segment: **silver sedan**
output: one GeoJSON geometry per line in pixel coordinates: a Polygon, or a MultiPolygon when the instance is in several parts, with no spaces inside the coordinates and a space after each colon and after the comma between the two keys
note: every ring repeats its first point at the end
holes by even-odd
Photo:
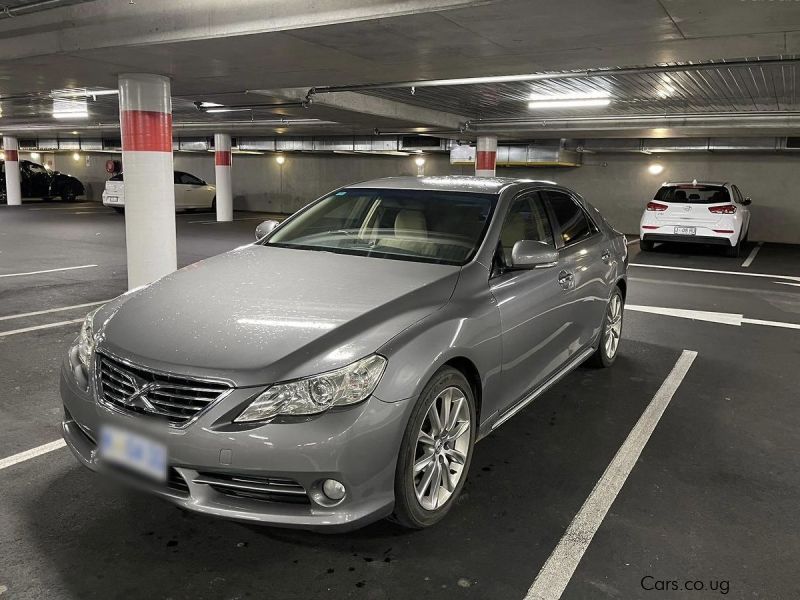
{"type": "Polygon", "coordinates": [[[351,529],[387,516],[412,529],[433,525],[451,510],[467,478],[475,442],[503,424],[580,364],[608,367],[617,359],[626,289],[626,240],[590,205],[572,191],[549,182],[461,177],[384,178],[342,188],[312,203],[282,223],[262,222],[254,244],[199,262],[116,299],[88,315],[62,366],[61,389],[64,406],[63,436],[79,461],[89,468],[134,483],[189,510],[240,520],[314,529],[351,529]]]}

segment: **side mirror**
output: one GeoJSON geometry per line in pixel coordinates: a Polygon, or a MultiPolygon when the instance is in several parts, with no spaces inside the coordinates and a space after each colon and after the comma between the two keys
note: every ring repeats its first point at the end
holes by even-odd
{"type": "Polygon", "coordinates": [[[255,232],[255,236],[256,240],[262,239],[272,232],[279,224],[279,222],[274,220],[265,220],[256,227],[255,232]]]}
{"type": "Polygon", "coordinates": [[[529,240],[520,240],[515,243],[512,249],[510,267],[513,269],[532,269],[537,267],[554,266],[558,260],[558,252],[545,242],[529,240]]]}
{"type": "Polygon", "coordinates": [[[746,197],[743,201],[743,205],[748,206],[752,204],[752,200],[750,197],[746,197]]]}

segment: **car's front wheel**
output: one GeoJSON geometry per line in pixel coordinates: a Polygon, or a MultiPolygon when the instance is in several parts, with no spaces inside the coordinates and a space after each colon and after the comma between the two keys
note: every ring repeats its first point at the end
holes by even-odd
{"type": "Polygon", "coordinates": [[[620,288],[615,287],[608,303],[601,330],[599,343],[596,351],[587,361],[588,365],[600,368],[609,367],[615,362],[618,352],[622,329],[624,306],[624,300],[620,288]]]}
{"type": "Polygon", "coordinates": [[[464,486],[471,461],[477,429],[476,407],[473,391],[465,376],[456,369],[446,366],[435,373],[422,392],[412,413],[402,441],[395,479],[395,509],[392,519],[405,527],[419,529],[433,525],[448,513],[464,486]]]}

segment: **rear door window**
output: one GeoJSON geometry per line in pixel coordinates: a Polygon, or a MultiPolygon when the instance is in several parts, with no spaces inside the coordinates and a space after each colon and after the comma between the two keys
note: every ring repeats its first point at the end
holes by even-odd
{"type": "Polygon", "coordinates": [[[569,245],[591,236],[595,229],[583,209],[572,197],[565,193],[552,190],[547,190],[542,193],[548,201],[555,217],[563,244],[569,245]]]}
{"type": "Polygon", "coordinates": [[[676,185],[662,186],[655,195],[655,200],[674,203],[707,204],[722,203],[731,201],[730,195],[727,189],[723,186],[696,184],[698,185],[687,184],[685,185],[676,185]]]}

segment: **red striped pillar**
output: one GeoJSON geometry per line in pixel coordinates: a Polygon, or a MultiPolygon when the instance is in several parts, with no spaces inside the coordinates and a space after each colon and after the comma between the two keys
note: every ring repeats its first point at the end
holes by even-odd
{"type": "Polygon", "coordinates": [[[479,177],[495,177],[496,171],[497,136],[479,136],[477,141],[475,171],[475,175],[479,177]]]}
{"type": "Polygon", "coordinates": [[[3,151],[5,166],[6,197],[8,205],[21,205],[21,192],[18,147],[18,141],[16,137],[8,136],[3,136],[3,151]]]}
{"type": "Polygon", "coordinates": [[[125,216],[128,275],[128,286],[133,288],[150,283],[177,269],[176,246],[174,177],[173,167],[170,80],[164,76],[145,74],[124,74],[119,76],[119,94],[124,180],[125,216]]]}
{"type": "Polygon", "coordinates": [[[216,214],[218,222],[232,221],[233,217],[233,208],[232,177],[231,170],[232,166],[231,135],[219,133],[214,135],[215,161],[216,195],[216,214]]]}

